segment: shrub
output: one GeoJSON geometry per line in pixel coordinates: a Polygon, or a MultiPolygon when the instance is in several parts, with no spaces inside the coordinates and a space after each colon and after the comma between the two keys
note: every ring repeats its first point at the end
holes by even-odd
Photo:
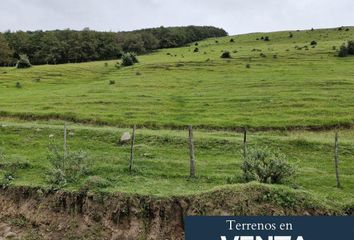
{"type": "Polygon", "coordinates": [[[104,64],[105,67],[108,67],[108,63],[106,61],[104,64]]]}
{"type": "Polygon", "coordinates": [[[22,86],[20,82],[16,82],[16,86],[15,84],[16,88],[22,88],[22,86]]]}
{"type": "Polygon", "coordinates": [[[250,64],[246,64],[246,68],[250,69],[249,68],[251,67],[250,64]]]}
{"type": "Polygon", "coordinates": [[[317,43],[314,39],[313,41],[311,41],[310,45],[314,46],[318,44],[317,43]]]}
{"type": "Polygon", "coordinates": [[[269,37],[267,35],[264,39],[264,41],[270,41],[269,37]]]}
{"type": "Polygon", "coordinates": [[[221,56],[221,58],[231,58],[231,55],[229,51],[224,51],[221,56]]]}
{"type": "Polygon", "coordinates": [[[199,52],[199,48],[197,47],[196,47],[193,52],[195,52],[193,53],[199,52]]]}
{"type": "Polygon", "coordinates": [[[27,56],[28,55],[22,54],[18,57],[20,57],[18,61],[17,60],[16,68],[20,69],[25,68],[30,68],[32,66],[27,56]]]}
{"type": "Polygon", "coordinates": [[[256,180],[262,183],[269,183],[274,184],[283,182],[287,178],[294,176],[295,172],[294,167],[287,162],[285,155],[277,151],[272,151],[268,148],[255,148],[249,150],[245,159],[241,167],[243,173],[243,177],[245,181],[251,181],[256,180]]]}
{"type": "Polygon", "coordinates": [[[293,35],[290,31],[289,34],[289,38],[293,38],[293,35]]]}
{"type": "Polygon", "coordinates": [[[350,55],[354,55],[354,41],[348,41],[347,47],[348,49],[348,54],[350,55]]]}
{"type": "Polygon", "coordinates": [[[234,39],[232,38],[231,37],[230,42],[234,42],[234,39]]]}
{"type": "Polygon", "coordinates": [[[46,177],[47,182],[57,187],[62,187],[67,183],[78,182],[79,178],[88,174],[90,166],[90,160],[86,152],[81,150],[77,151],[68,151],[65,157],[64,152],[59,150],[59,148],[55,146],[50,146],[49,149],[48,159],[51,164],[52,168],[51,170],[47,172],[47,179],[46,177]]]}
{"type": "Polygon", "coordinates": [[[62,169],[54,168],[47,173],[46,180],[48,183],[57,187],[62,187],[66,185],[67,183],[66,177],[64,172],[62,169]]]}
{"type": "Polygon", "coordinates": [[[339,50],[338,55],[340,57],[346,57],[350,54],[349,53],[348,49],[346,45],[342,45],[339,50]]]}
{"type": "Polygon", "coordinates": [[[138,60],[135,54],[133,53],[128,53],[130,52],[123,54],[122,57],[122,64],[120,65],[125,66],[131,66],[135,64],[136,63],[138,63],[138,60]]]}
{"type": "Polygon", "coordinates": [[[109,85],[114,85],[115,84],[115,80],[109,80],[109,85]]]}
{"type": "Polygon", "coordinates": [[[0,179],[0,186],[3,188],[5,188],[11,185],[11,183],[14,179],[14,175],[13,172],[6,171],[4,174],[2,179],[0,179]]]}
{"type": "Polygon", "coordinates": [[[195,46],[198,46],[200,44],[197,42],[196,41],[195,46]]]}

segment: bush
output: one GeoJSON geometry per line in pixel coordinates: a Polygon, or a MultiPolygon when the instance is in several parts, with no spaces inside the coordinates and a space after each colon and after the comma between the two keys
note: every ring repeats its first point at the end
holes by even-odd
{"type": "Polygon", "coordinates": [[[22,86],[20,82],[16,82],[16,86],[15,84],[16,88],[22,88],[22,86]]]}
{"type": "Polygon", "coordinates": [[[347,47],[348,49],[348,54],[350,55],[354,55],[354,41],[348,41],[347,47]]]}
{"type": "Polygon", "coordinates": [[[230,42],[234,42],[234,39],[232,38],[231,37],[230,42]]]}
{"type": "Polygon", "coordinates": [[[114,85],[115,84],[115,80],[109,80],[109,85],[114,85]]]}
{"type": "Polygon", "coordinates": [[[231,58],[231,55],[229,51],[224,51],[221,56],[221,58],[231,58]]]}
{"type": "Polygon", "coordinates": [[[246,64],[246,68],[250,69],[249,68],[252,66],[250,64],[246,64]]]}
{"type": "Polygon", "coordinates": [[[310,45],[314,46],[318,44],[317,43],[314,39],[313,41],[311,41],[310,45]]]}
{"type": "Polygon", "coordinates": [[[22,54],[20,55],[20,59],[17,61],[16,68],[20,69],[25,68],[30,68],[32,66],[27,56],[28,55],[22,54]]]}
{"type": "Polygon", "coordinates": [[[354,41],[348,41],[347,44],[343,44],[340,48],[338,54],[339,57],[346,57],[350,55],[354,55],[354,41]]]}
{"type": "Polygon", "coordinates": [[[343,45],[342,45],[339,50],[338,55],[340,57],[346,57],[350,54],[349,53],[347,46],[343,45]]]}
{"type": "Polygon", "coordinates": [[[269,37],[267,35],[264,39],[264,41],[270,41],[269,37]]]}
{"type": "Polygon", "coordinates": [[[199,52],[199,48],[197,47],[196,47],[193,52],[195,52],[193,53],[199,52]]]}
{"type": "Polygon", "coordinates": [[[135,54],[133,53],[128,53],[130,52],[123,54],[122,57],[122,61],[121,65],[124,66],[131,66],[135,64],[136,63],[138,63],[138,60],[135,54]]]}
{"type": "Polygon", "coordinates": [[[245,159],[241,167],[243,173],[243,177],[245,181],[251,181],[256,180],[262,183],[269,183],[274,184],[283,182],[284,179],[294,176],[295,171],[294,167],[287,162],[285,155],[277,151],[272,151],[268,148],[255,148],[249,150],[245,159]]]}
{"type": "Polygon", "coordinates": [[[66,185],[67,183],[66,177],[64,171],[61,169],[56,168],[52,169],[47,173],[46,180],[48,183],[57,187],[62,187],[66,185]]]}
{"type": "Polygon", "coordinates": [[[61,187],[68,183],[72,183],[78,181],[80,177],[87,175],[89,172],[90,165],[90,161],[87,153],[81,150],[77,151],[68,151],[64,158],[64,152],[59,150],[59,148],[55,146],[50,146],[49,149],[48,159],[51,164],[52,168],[51,170],[47,172],[47,179],[46,177],[47,182],[57,187],[61,187]]]}

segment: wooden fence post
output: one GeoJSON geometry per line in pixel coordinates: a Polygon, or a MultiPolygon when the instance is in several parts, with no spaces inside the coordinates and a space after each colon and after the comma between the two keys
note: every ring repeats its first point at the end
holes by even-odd
{"type": "Polygon", "coordinates": [[[335,134],[335,138],[334,155],[335,172],[336,176],[337,188],[341,188],[341,186],[339,178],[339,158],[338,154],[339,142],[339,135],[338,130],[336,130],[335,134]]]}
{"type": "Polygon", "coordinates": [[[247,128],[244,128],[243,141],[243,157],[246,158],[247,154],[247,128]]]}
{"type": "Polygon", "coordinates": [[[130,174],[132,172],[134,157],[134,151],[135,137],[136,125],[134,125],[133,128],[131,143],[130,159],[129,166],[129,170],[130,174]]]}
{"type": "Polygon", "coordinates": [[[190,164],[190,177],[193,178],[196,176],[195,169],[195,156],[194,149],[193,134],[193,130],[192,125],[189,125],[189,146],[190,164]]]}
{"type": "Polygon", "coordinates": [[[67,157],[67,125],[65,121],[64,123],[64,147],[63,145],[64,149],[64,161],[67,157]]]}

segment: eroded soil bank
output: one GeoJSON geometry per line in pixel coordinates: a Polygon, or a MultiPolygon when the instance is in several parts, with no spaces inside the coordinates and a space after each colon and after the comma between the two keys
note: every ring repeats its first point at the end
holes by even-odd
{"type": "Polygon", "coordinates": [[[34,188],[18,187],[12,187],[0,190],[0,239],[40,239],[117,239],[121,240],[130,239],[164,239],[176,240],[184,239],[184,216],[189,215],[322,215],[345,214],[345,211],[336,210],[314,200],[307,193],[283,187],[276,187],[252,183],[241,185],[233,185],[197,195],[182,197],[176,197],[162,198],[136,195],[77,192],[52,191],[34,188]]]}

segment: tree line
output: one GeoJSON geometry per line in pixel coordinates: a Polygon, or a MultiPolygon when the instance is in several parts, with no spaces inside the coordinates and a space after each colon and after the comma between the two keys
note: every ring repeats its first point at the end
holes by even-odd
{"type": "Polygon", "coordinates": [[[67,29],[68,30],[40,31],[21,31],[0,33],[0,66],[11,66],[15,64],[21,55],[26,55],[32,64],[36,65],[43,64],[50,64],[73,63],[101,60],[108,60],[120,58],[124,52],[133,52],[139,54],[150,52],[157,49],[183,46],[189,43],[212,37],[219,37],[226,36],[227,32],[223,29],[210,26],[162,27],[145,29],[126,32],[100,32],[91,30],[87,28],[80,31],[67,29]]]}

